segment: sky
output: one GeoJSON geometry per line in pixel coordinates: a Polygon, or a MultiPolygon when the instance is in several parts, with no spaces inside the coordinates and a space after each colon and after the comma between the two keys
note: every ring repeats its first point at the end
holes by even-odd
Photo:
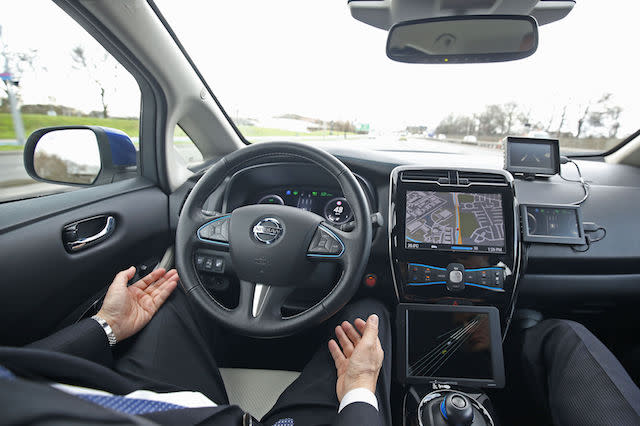
{"type": "MultiPolygon", "coordinates": [[[[539,122],[559,121],[564,105],[570,105],[564,130],[575,131],[579,107],[596,100],[604,93],[613,93],[615,103],[622,107],[620,136],[640,128],[636,19],[640,14],[640,2],[624,0],[580,0],[566,19],[541,27],[538,51],[531,58],[507,63],[459,65],[421,65],[395,63],[385,55],[386,31],[369,26],[351,17],[346,0],[179,0],[157,0],[158,5],[228,113],[233,117],[265,118],[290,113],[328,120],[349,120],[371,124],[373,129],[397,130],[409,125],[436,126],[448,113],[469,114],[482,110],[485,105],[514,101],[524,106],[539,122]]],[[[23,76],[23,99],[25,103],[45,102],[49,99],[85,110],[100,108],[94,83],[71,66],[70,50],[79,43],[97,53],[100,47],[51,2],[43,0],[0,1],[4,41],[14,49],[35,48],[39,53],[39,62],[48,72],[30,72],[23,76]]],[[[118,90],[110,94],[110,109],[114,115],[137,115],[140,96],[133,80],[121,76],[109,84],[118,90]]]]}

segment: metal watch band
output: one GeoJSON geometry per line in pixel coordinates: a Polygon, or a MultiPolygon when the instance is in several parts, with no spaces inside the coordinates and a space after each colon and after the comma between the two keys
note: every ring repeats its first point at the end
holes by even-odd
{"type": "Polygon", "coordinates": [[[116,336],[115,335],[110,325],[102,318],[97,315],[95,315],[91,317],[91,318],[98,322],[103,329],[108,339],[108,342],[110,346],[114,346],[117,342],[116,336]]]}

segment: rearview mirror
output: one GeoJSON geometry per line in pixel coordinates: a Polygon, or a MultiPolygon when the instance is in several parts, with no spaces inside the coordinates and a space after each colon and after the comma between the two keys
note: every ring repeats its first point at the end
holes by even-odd
{"type": "Polygon", "coordinates": [[[25,169],[32,178],[41,181],[81,186],[101,185],[137,175],[137,153],[135,147],[129,137],[119,130],[96,126],[59,126],[39,129],[32,133],[26,142],[23,155],[25,169]]]}
{"type": "Polygon", "coordinates": [[[536,51],[538,43],[538,27],[535,19],[529,16],[509,15],[484,15],[476,16],[467,15],[461,16],[442,17],[403,22],[394,25],[389,32],[386,49],[388,57],[395,61],[410,63],[476,63],[509,61],[528,57],[536,51]]]}

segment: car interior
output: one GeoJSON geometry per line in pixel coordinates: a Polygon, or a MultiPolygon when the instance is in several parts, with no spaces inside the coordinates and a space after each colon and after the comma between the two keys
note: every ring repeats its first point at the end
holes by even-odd
{"type": "MultiPolygon", "coordinates": [[[[37,181],[58,183],[72,189],[0,203],[0,345],[23,346],[97,313],[113,275],[133,264],[138,270],[135,280],[158,267],[178,269],[180,286],[219,328],[222,337],[213,349],[231,401],[259,419],[271,408],[282,391],[294,381],[325,336],[333,318],[347,303],[371,297],[383,303],[392,316],[393,380],[391,398],[393,425],[453,425],[439,408],[448,392],[461,392],[471,400],[477,424],[533,424],[518,370],[523,367],[509,354],[522,331],[545,318],[571,319],[585,325],[615,354],[636,383],[640,383],[638,327],[633,308],[640,298],[640,241],[636,234],[640,204],[640,130],[604,151],[564,151],[557,137],[511,134],[492,142],[490,155],[368,148],[366,143],[350,146],[345,132],[343,143],[325,144],[278,137],[259,143],[249,142],[212,87],[225,84],[206,80],[158,0],[53,0],[56,5],[98,43],[133,77],[140,91],[139,138],[134,142],[122,131],[97,124],[46,126],[28,135],[22,158],[25,172],[37,181]],[[55,173],[45,157],[55,151],[89,152],[76,144],[92,144],[95,168],[55,173]],[[201,154],[201,160],[187,163],[174,148],[174,130],[179,126],[201,154]]],[[[572,1],[472,1],[350,0],[344,3],[355,23],[387,31],[387,59],[423,69],[518,61],[541,52],[546,24],[561,26],[576,4],[572,1]]],[[[459,146],[481,146],[474,136],[464,136],[459,146]]]]}

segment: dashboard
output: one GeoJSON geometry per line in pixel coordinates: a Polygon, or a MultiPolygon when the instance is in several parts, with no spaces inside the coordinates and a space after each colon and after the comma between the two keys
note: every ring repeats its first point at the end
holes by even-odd
{"type": "MultiPolygon", "coordinates": [[[[369,201],[372,212],[378,212],[384,225],[375,229],[370,259],[359,292],[390,302],[467,303],[497,306],[502,312],[509,312],[515,294],[518,306],[561,313],[609,312],[617,306],[627,305],[640,299],[640,242],[628,231],[637,228],[636,212],[640,210],[640,171],[636,167],[576,159],[590,187],[590,196],[580,207],[579,217],[565,211],[547,210],[547,206],[570,205],[584,197],[580,183],[566,181],[578,179],[573,164],[561,164],[561,174],[528,180],[506,173],[501,155],[476,156],[420,152],[384,152],[333,147],[327,149],[354,172],[369,201]],[[454,268],[463,276],[464,289],[449,291],[447,280],[454,268]],[[590,237],[590,246],[557,243],[558,237],[575,240],[590,237]],[[429,203],[435,203],[435,217],[431,212],[429,203]],[[584,234],[576,222],[585,224],[584,234]],[[474,205],[483,211],[474,214],[474,205]],[[485,218],[492,222],[483,227],[485,218]]],[[[237,172],[224,186],[212,193],[204,208],[211,211],[229,212],[240,206],[261,203],[278,203],[308,209],[325,218],[343,201],[339,221],[350,221],[348,205],[334,178],[320,167],[290,161],[250,167],[237,172]]],[[[172,195],[172,227],[176,224],[181,203],[199,176],[195,175],[181,190],[172,195]]]]}

